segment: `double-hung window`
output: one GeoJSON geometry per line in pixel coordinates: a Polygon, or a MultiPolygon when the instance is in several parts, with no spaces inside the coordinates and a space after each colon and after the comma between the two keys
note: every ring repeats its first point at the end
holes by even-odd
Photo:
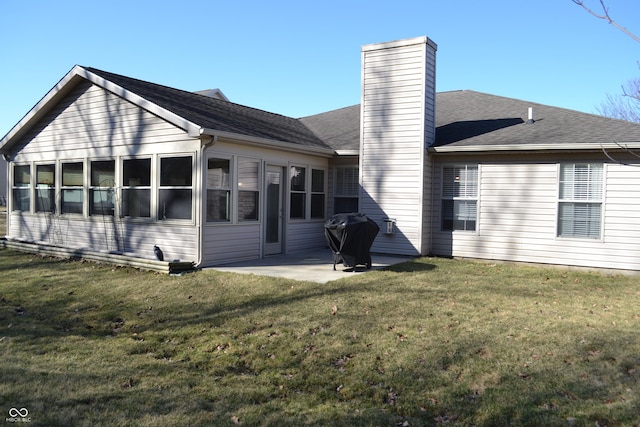
{"type": "Polygon", "coordinates": [[[335,169],[334,192],[334,213],[349,213],[358,212],[359,174],[358,166],[339,166],[335,169]]]}
{"type": "Polygon", "coordinates": [[[150,202],[151,198],[151,158],[140,158],[138,159],[124,159],[122,165],[122,210],[120,215],[124,217],[135,218],[149,218],[151,214],[150,202]]]}
{"type": "Polygon", "coordinates": [[[306,168],[297,166],[292,166],[290,169],[290,219],[306,219],[306,168]]]}
{"type": "Polygon", "coordinates": [[[207,221],[212,222],[227,222],[231,220],[231,199],[230,166],[231,162],[229,159],[215,158],[209,158],[207,164],[207,198],[206,202],[207,216],[207,221]]]}
{"type": "Polygon", "coordinates": [[[12,198],[12,210],[16,211],[29,212],[30,210],[31,188],[31,169],[30,165],[15,165],[13,169],[12,198]]]}
{"type": "Polygon", "coordinates": [[[558,220],[558,236],[593,239],[599,239],[601,235],[603,186],[603,165],[598,163],[577,163],[573,164],[560,164],[558,220]]]}
{"type": "Polygon", "coordinates": [[[102,160],[100,161],[91,161],[91,172],[89,196],[89,205],[90,215],[102,215],[113,216],[115,203],[115,160],[102,160]]]}
{"type": "Polygon", "coordinates": [[[61,209],[61,214],[83,214],[84,188],[84,171],[83,162],[75,162],[71,163],[62,163],[61,209]]]}
{"type": "Polygon", "coordinates": [[[56,194],[55,185],[55,164],[41,164],[36,166],[36,212],[55,213],[55,198],[56,194]]]}
{"type": "Polygon", "coordinates": [[[192,156],[183,156],[179,157],[168,157],[160,159],[160,184],[158,198],[158,219],[162,220],[167,219],[191,219],[193,207],[192,204],[192,195],[193,191],[192,186],[193,175],[192,170],[193,163],[192,156]]]}
{"type": "Polygon", "coordinates": [[[475,231],[477,224],[478,182],[478,165],[449,165],[443,167],[442,200],[442,230],[449,231],[458,230],[475,231]]]}

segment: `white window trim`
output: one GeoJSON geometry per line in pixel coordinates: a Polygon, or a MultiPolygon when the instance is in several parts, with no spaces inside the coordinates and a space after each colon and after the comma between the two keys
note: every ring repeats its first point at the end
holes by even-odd
{"type": "Polygon", "coordinates": [[[153,195],[151,204],[154,208],[151,214],[157,222],[167,223],[196,224],[196,213],[194,200],[197,196],[196,192],[197,190],[196,181],[197,177],[196,170],[196,163],[197,153],[191,152],[182,152],[180,153],[164,153],[155,155],[155,161],[152,161],[152,177],[155,177],[155,186],[152,179],[152,191],[153,195]],[[190,219],[182,219],[172,218],[162,219],[158,217],[160,194],[160,189],[185,189],[190,188],[192,192],[191,201],[191,210],[190,219]],[[181,186],[161,186],[161,165],[162,159],[173,158],[177,158],[181,157],[191,157],[191,187],[181,186]],[[154,174],[153,165],[155,165],[156,169],[154,174]]]}
{"type": "Polygon", "coordinates": [[[53,160],[51,161],[40,161],[32,163],[32,171],[33,175],[32,179],[33,185],[33,205],[32,210],[35,215],[60,215],[60,206],[58,190],[58,180],[60,179],[60,175],[58,161],[53,160]],[[54,180],[53,184],[54,194],[54,201],[55,207],[53,211],[38,211],[37,208],[38,191],[37,174],[37,170],[38,166],[47,166],[52,164],[54,167],[54,180]]]}
{"type": "Polygon", "coordinates": [[[286,192],[287,220],[289,222],[301,222],[308,221],[310,217],[310,186],[311,176],[310,172],[311,170],[309,164],[293,163],[288,163],[287,176],[285,188],[286,192]],[[303,219],[299,217],[293,218],[291,216],[291,197],[294,192],[292,189],[291,180],[291,171],[293,167],[304,168],[305,172],[305,176],[304,191],[295,190],[295,194],[304,194],[305,198],[304,215],[303,219]]]}
{"type": "MultiPolygon", "coordinates": [[[[105,157],[103,158],[98,157],[94,158],[87,158],[87,216],[90,218],[101,218],[106,215],[99,214],[91,215],[91,190],[97,189],[102,190],[111,188],[114,193],[114,211],[113,218],[124,219],[120,217],[120,206],[121,202],[119,190],[120,184],[122,181],[119,174],[120,170],[120,164],[122,160],[115,157],[105,157]],[[93,162],[103,162],[106,161],[114,161],[114,183],[113,187],[93,186],[91,182],[92,174],[93,170],[92,165],[93,162]]],[[[113,216],[109,215],[110,219],[113,216]]]]}
{"type": "Polygon", "coordinates": [[[481,186],[481,164],[470,162],[457,162],[455,163],[447,163],[442,165],[440,169],[440,214],[439,228],[440,232],[451,233],[456,233],[479,234],[480,228],[480,218],[481,206],[480,202],[481,186]],[[444,191],[444,168],[466,167],[464,168],[472,167],[477,168],[477,190],[474,198],[466,197],[459,197],[445,198],[444,191]],[[475,230],[457,230],[455,229],[447,230],[443,228],[443,223],[444,219],[442,215],[443,205],[443,200],[467,200],[476,202],[476,211],[475,230]]]}
{"type": "Polygon", "coordinates": [[[84,159],[61,159],[57,161],[56,168],[56,206],[57,214],[62,216],[77,217],[88,217],[88,200],[87,191],[88,187],[87,178],[87,158],[84,159]],[[76,188],[76,186],[63,186],[63,165],[68,164],[72,164],[74,163],[78,163],[82,164],[82,213],[62,213],[62,206],[63,190],[76,188]]]}
{"type": "Polygon", "coordinates": [[[203,194],[203,223],[208,226],[222,226],[231,224],[235,224],[234,207],[237,195],[235,194],[233,189],[236,178],[236,171],[235,156],[227,154],[211,152],[206,155],[205,157],[203,169],[203,184],[204,189],[203,194]],[[229,189],[230,195],[229,220],[209,221],[207,217],[207,200],[209,187],[208,184],[208,164],[211,159],[229,160],[229,189]]]}
{"type": "Polygon", "coordinates": [[[352,199],[356,200],[359,211],[360,199],[360,193],[361,189],[360,182],[360,169],[359,165],[337,165],[333,167],[332,196],[332,212],[336,212],[336,199],[340,198],[343,199],[352,199]],[[347,195],[338,193],[338,170],[342,169],[345,170],[347,169],[356,170],[355,178],[357,187],[354,195],[347,195]]]}
{"type": "Polygon", "coordinates": [[[263,162],[261,159],[254,157],[242,155],[235,155],[233,158],[233,170],[235,174],[230,173],[231,179],[232,202],[231,211],[232,209],[233,224],[260,224],[262,221],[262,214],[261,210],[262,204],[263,172],[263,162]],[[239,182],[240,177],[239,170],[239,165],[240,159],[251,161],[257,164],[257,190],[245,190],[247,191],[258,192],[257,220],[244,220],[239,218],[239,205],[240,199],[239,195],[240,191],[246,191],[240,189],[239,182]]]}
{"type": "Polygon", "coordinates": [[[9,173],[10,185],[8,189],[10,191],[7,209],[7,213],[16,212],[20,212],[23,214],[33,214],[35,209],[35,184],[34,186],[35,178],[35,165],[31,162],[23,162],[13,163],[12,161],[9,173]],[[16,211],[14,207],[15,203],[14,194],[15,189],[26,188],[24,187],[17,187],[15,180],[15,167],[28,166],[29,168],[29,183],[27,188],[29,191],[29,206],[27,211],[16,211]]]}
{"type": "Polygon", "coordinates": [[[608,164],[604,162],[592,161],[577,161],[573,162],[561,162],[557,164],[556,199],[555,232],[555,239],[565,241],[592,242],[604,242],[606,209],[606,180],[608,164]],[[602,165],[602,180],[601,199],[598,201],[590,201],[571,199],[560,199],[560,193],[561,171],[563,165],[574,165],[577,164],[598,164],[602,165]],[[598,238],[590,237],[568,236],[562,236],[559,234],[560,206],[562,202],[569,203],[600,203],[601,208],[600,213],[600,233],[598,238]]]}
{"type": "Polygon", "coordinates": [[[156,181],[156,166],[157,160],[156,155],[143,155],[141,156],[132,156],[120,157],[116,159],[116,180],[117,202],[116,208],[118,221],[137,222],[157,222],[156,195],[157,190],[156,181]],[[123,216],[122,203],[123,205],[123,190],[134,188],[149,189],[150,194],[149,196],[150,200],[149,205],[150,213],[150,217],[135,217],[123,216]],[[124,162],[128,160],[148,160],[150,161],[150,181],[149,186],[142,186],[136,187],[128,186],[124,187],[124,162]]]}
{"type": "Polygon", "coordinates": [[[327,217],[327,213],[328,183],[328,172],[326,168],[316,167],[309,165],[310,174],[309,185],[308,200],[309,198],[308,207],[308,219],[311,221],[326,221],[327,217]],[[323,213],[322,217],[312,217],[312,199],[313,195],[317,195],[322,194],[324,199],[323,206],[323,213]],[[323,173],[323,192],[314,192],[312,187],[313,183],[313,170],[322,171],[323,173]]]}

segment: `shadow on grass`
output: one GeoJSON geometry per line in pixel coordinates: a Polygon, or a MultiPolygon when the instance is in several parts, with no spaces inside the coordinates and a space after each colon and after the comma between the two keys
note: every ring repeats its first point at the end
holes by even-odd
{"type": "Polygon", "coordinates": [[[383,269],[385,271],[390,271],[399,273],[410,272],[426,272],[435,270],[437,267],[436,265],[426,262],[424,258],[418,258],[418,259],[401,263],[399,264],[392,265],[383,269]]]}
{"type": "MultiPolygon", "coordinates": [[[[91,287],[78,307],[78,296],[65,290],[65,278],[81,273],[58,263],[60,277],[39,282],[31,300],[14,293],[2,303],[1,324],[13,326],[1,332],[8,340],[19,335],[25,352],[42,350],[45,362],[60,370],[64,365],[50,362],[59,349],[62,358],[65,351],[57,341],[72,334],[80,338],[67,344],[81,343],[88,350],[93,343],[118,343],[124,356],[117,364],[109,360],[87,375],[64,381],[68,373],[27,365],[16,357],[2,368],[3,381],[23,385],[23,389],[0,394],[0,400],[24,403],[37,422],[59,426],[75,419],[66,412],[91,417],[122,417],[123,423],[174,424],[182,419],[195,425],[230,425],[236,415],[245,425],[634,425],[640,404],[635,395],[638,389],[640,359],[620,351],[622,343],[636,343],[631,325],[623,329],[564,325],[577,336],[574,342],[556,345],[552,338],[521,332],[535,317],[502,315],[519,309],[503,306],[495,314],[484,306],[484,295],[507,302],[512,295],[523,294],[520,286],[503,293],[510,283],[521,283],[518,277],[503,281],[500,273],[480,283],[474,281],[491,267],[471,264],[454,287],[448,274],[433,282],[438,267],[425,258],[323,285],[287,280],[198,272],[186,279],[166,280],[158,275],[157,293],[173,292],[156,305],[159,300],[130,302],[127,292],[135,290],[135,278],[129,288],[111,295],[98,284],[74,285],[91,287]],[[57,413],[38,420],[38,402],[55,402],[57,413]],[[514,320],[519,333],[506,344],[499,342],[514,320]],[[70,394],[64,388],[75,383],[84,389],[70,394]],[[339,313],[332,317],[331,306],[337,301],[339,313]],[[201,295],[215,291],[215,297],[198,300],[201,295]],[[46,285],[57,288],[55,296],[47,293],[46,285]],[[119,383],[134,377],[132,388],[119,383]],[[22,315],[14,311],[17,305],[26,311],[22,315]],[[46,385],[63,384],[45,392],[46,385]],[[533,352],[540,352],[540,359],[531,359],[533,352]],[[477,311],[484,311],[475,325],[477,311]]],[[[551,293],[554,286],[547,286],[545,292],[551,293]]]]}

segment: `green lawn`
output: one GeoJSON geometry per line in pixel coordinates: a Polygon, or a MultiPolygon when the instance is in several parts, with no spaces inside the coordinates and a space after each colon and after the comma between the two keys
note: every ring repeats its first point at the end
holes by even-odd
{"type": "Polygon", "coordinates": [[[206,271],[175,277],[85,262],[55,260],[0,249],[0,410],[6,418],[10,408],[28,408],[31,425],[64,426],[74,425],[143,426],[215,425],[446,426],[637,426],[640,419],[640,286],[638,278],[532,267],[427,258],[325,284],[206,271]]]}

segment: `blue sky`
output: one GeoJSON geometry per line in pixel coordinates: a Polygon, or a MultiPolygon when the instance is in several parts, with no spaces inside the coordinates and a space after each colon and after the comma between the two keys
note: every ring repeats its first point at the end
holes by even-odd
{"type": "MultiPolygon", "coordinates": [[[[397,0],[393,1],[361,0],[285,1],[209,0],[153,1],[141,0],[55,0],[0,0],[0,136],[6,134],[76,63],[190,91],[219,87],[231,101],[281,114],[300,117],[360,103],[360,45],[426,35],[437,43],[437,91],[468,89],[594,113],[608,93],[618,93],[623,82],[639,76],[640,44],[605,22],[594,18],[570,0],[397,0]]],[[[640,36],[640,2],[636,0],[606,0],[612,18],[640,36]]],[[[599,0],[584,0],[591,8],[599,10],[599,0]]]]}

